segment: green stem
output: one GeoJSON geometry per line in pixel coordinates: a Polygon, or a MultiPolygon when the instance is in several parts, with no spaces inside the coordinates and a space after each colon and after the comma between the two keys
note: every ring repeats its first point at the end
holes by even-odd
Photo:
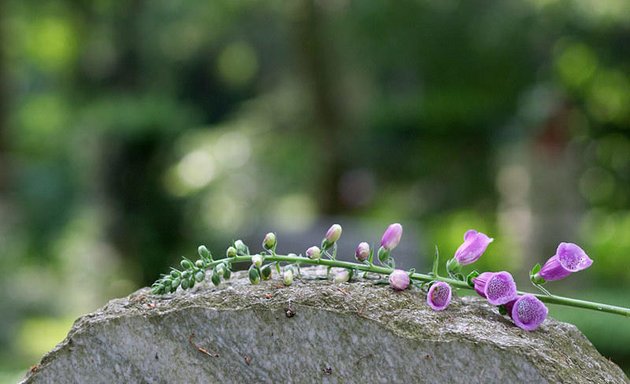
{"type": "MultiPolygon", "coordinates": [[[[265,261],[272,262],[299,263],[352,269],[380,274],[389,275],[394,269],[382,266],[362,264],[338,260],[324,259],[310,259],[305,257],[277,255],[265,256],[265,261]]],[[[531,294],[535,296],[543,302],[547,303],[567,306],[588,309],[630,317],[630,308],[622,307],[553,295],[534,294],[527,292],[519,291],[518,295],[531,294]]],[[[428,282],[437,280],[445,282],[454,287],[473,290],[466,282],[446,277],[417,273],[410,274],[411,279],[428,282]]],[[[232,263],[251,262],[251,256],[237,256],[229,259],[232,263]]],[[[207,268],[210,269],[227,259],[220,259],[212,262],[207,268]]]]}

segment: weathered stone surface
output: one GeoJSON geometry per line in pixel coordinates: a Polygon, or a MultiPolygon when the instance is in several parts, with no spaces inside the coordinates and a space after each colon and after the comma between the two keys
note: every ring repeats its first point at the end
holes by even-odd
{"type": "MultiPolygon", "coordinates": [[[[240,272],[230,281],[217,288],[203,284],[191,291],[160,297],[150,295],[147,289],[140,290],[126,298],[113,300],[103,308],[78,320],[65,340],[43,358],[40,364],[28,373],[24,383],[245,383],[256,382],[394,383],[555,383],[559,382],[626,383],[630,381],[618,367],[600,355],[586,338],[572,325],[549,319],[535,332],[525,332],[498,314],[494,308],[475,298],[456,299],[446,311],[434,312],[424,303],[425,295],[416,291],[394,292],[388,287],[365,282],[337,284],[322,280],[296,281],[292,287],[284,287],[275,279],[252,287],[240,272]]],[[[308,274],[325,273],[321,270],[309,269],[308,274]]]]}

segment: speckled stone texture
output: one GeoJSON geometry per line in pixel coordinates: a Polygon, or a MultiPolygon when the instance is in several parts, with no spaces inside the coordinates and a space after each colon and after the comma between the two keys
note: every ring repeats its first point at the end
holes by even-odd
{"type": "MultiPolygon", "coordinates": [[[[336,284],[323,280],[296,281],[292,287],[284,287],[276,278],[251,287],[244,273],[238,273],[229,281],[216,288],[203,283],[191,291],[164,296],[151,296],[148,289],[139,290],[126,298],[112,300],[103,308],[78,320],[65,340],[46,356],[26,376],[24,383],[401,383],[630,383],[628,379],[618,367],[600,355],[586,338],[572,325],[549,319],[535,332],[526,332],[516,327],[493,308],[477,298],[455,299],[446,311],[434,312],[425,304],[426,296],[417,290],[394,292],[387,286],[364,281],[336,284]]],[[[301,270],[311,277],[326,274],[324,269],[311,268],[301,270]]]]}

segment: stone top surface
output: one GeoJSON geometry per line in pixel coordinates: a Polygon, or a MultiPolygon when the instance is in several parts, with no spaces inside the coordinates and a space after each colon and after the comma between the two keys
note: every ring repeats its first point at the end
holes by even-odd
{"type": "Polygon", "coordinates": [[[521,330],[482,299],[475,297],[454,298],[447,311],[435,312],[425,304],[426,295],[415,288],[397,293],[387,286],[364,280],[340,284],[317,278],[325,275],[325,268],[302,268],[303,280],[296,279],[292,286],[286,288],[276,277],[254,286],[250,284],[244,272],[235,273],[232,279],[215,288],[206,281],[190,290],[162,296],[151,295],[147,287],[124,298],[112,300],[104,307],[77,320],[66,338],[26,375],[25,383],[83,382],[231,382],[255,379],[262,382],[392,382],[403,379],[409,382],[455,382],[496,381],[630,383],[619,367],[600,355],[575,326],[548,318],[534,333],[521,330]]]}

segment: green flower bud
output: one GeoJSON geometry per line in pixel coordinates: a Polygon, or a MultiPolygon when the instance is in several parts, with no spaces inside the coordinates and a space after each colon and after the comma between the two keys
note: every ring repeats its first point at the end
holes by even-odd
{"type": "Polygon", "coordinates": [[[216,286],[219,286],[221,280],[219,275],[215,272],[214,274],[213,272],[211,279],[212,283],[216,286]]]}
{"type": "Polygon", "coordinates": [[[325,236],[325,237],[322,242],[322,246],[324,250],[326,250],[330,248],[334,243],[338,241],[341,235],[342,231],[342,227],[338,224],[335,224],[330,227],[325,236]]]}
{"type": "Polygon", "coordinates": [[[265,250],[271,250],[275,248],[277,243],[276,235],[274,233],[270,232],[265,235],[262,245],[265,250]]]}
{"type": "Polygon", "coordinates": [[[251,259],[252,260],[252,264],[258,268],[260,268],[262,264],[263,260],[263,256],[259,254],[255,254],[257,255],[253,255],[251,259]]]}
{"type": "Polygon", "coordinates": [[[205,277],[205,273],[202,271],[198,271],[195,275],[195,279],[198,283],[199,282],[203,281],[205,277]]]}
{"type": "Polygon", "coordinates": [[[161,282],[164,286],[167,291],[170,287],[172,283],[172,281],[170,277],[164,277],[161,282]]]}
{"type": "Polygon", "coordinates": [[[344,283],[349,281],[351,276],[350,277],[350,272],[346,269],[343,270],[338,272],[337,272],[334,278],[334,282],[337,283],[344,283]]]}
{"type": "Polygon", "coordinates": [[[268,264],[261,268],[261,274],[262,280],[269,280],[271,277],[272,273],[272,269],[270,264],[268,264]]]}
{"type": "Polygon", "coordinates": [[[151,293],[155,295],[158,295],[163,293],[164,291],[164,287],[161,285],[154,285],[151,289],[151,293]]]}
{"type": "Polygon", "coordinates": [[[182,279],[182,281],[187,279],[191,277],[191,272],[188,270],[187,270],[183,272],[181,277],[182,279]]]}
{"type": "Polygon", "coordinates": [[[178,276],[178,278],[173,279],[171,286],[172,287],[176,288],[175,289],[180,286],[181,282],[181,280],[178,276]]]}
{"type": "Polygon", "coordinates": [[[188,280],[188,282],[189,288],[193,288],[196,282],[194,277],[192,275],[188,280]]]}
{"type": "Polygon", "coordinates": [[[199,256],[205,259],[213,260],[210,252],[205,245],[202,245],[198,247],[198,252],[199,256]]]}
{"type": "Polygon", "coordinates": [[[237,240],[236,242],[235,240],[234,246],[236,249],[238,255],[249,255],[249,249],[244,243],[242,240],[237,240]]]}
{"type": "Polygon", "coordinates": [[[195,266],[198,268],[204,268],[205,266],[205,262],[202,260],[200,259],[195,261],[195,266]]]}
{"type": "Polygon", "coordinates": [[[221,263],[214,267],[214,272],[220,276],[221,276],[224,274],[225,270],[226,269],[224,264],[222,263],[221,263]]]}
{"type": "Polygon", "coordinates": [[[293,282],[293,269],[286,269],[283,274],[283,282],[285,286],[290,286],[293,282]]]}
{"type": "Polygon", "coordinates": [[[306,255],[308,258],[316,260],[321,258],[321,250],[316,246],[312,246],[306,250],[306,255]]]}
{"type": "Polygon", "coordinates": [[[231,276],[231,272],[229,268],[226,267],[224,273],[223,272],[223,277],[225,280],[229,280],[231,276]]]}
{"type": "Polygon", "coordinates": [[[181,261],[180,264],[184,269],[192,269],[193,267],[193,266],[192,262],[186,259],[185,259],[181,261]]]}
{"type": "Polygon", "coordinates": [[[229,247],[228,247],[226,251],[226,255],[228,258],[232,258],[237,256],[237,249],[231,246],[229,247]]]}
{"type": "Polygon", "coordinates": [[[186,290],[187,289],[189,288],[189,279],[186,278],[181,281],[181,285],[182,289],[186,290]]]}
{"type": "Polygon", "coordinates": [[[249,269],[249,279],[251,283],[251,284],[255,285],[260,283],[260,275],[258,270],[253,264],[249,269]]]}
{"type": "Polygon", "coordinates": [[[170,274],[173,278],[177,278],[181,276],[181,272],[177,270],[172,270],[170,274]]]}

